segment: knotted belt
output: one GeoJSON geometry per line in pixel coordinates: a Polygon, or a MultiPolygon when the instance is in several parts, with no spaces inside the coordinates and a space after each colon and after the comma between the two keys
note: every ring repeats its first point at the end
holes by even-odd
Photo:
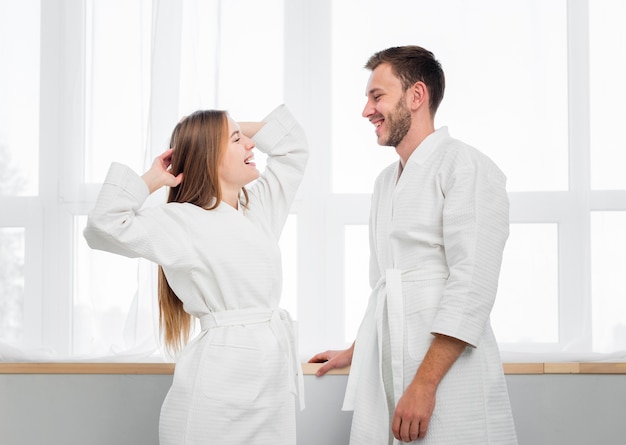
{"type": "Polygon", "coordinates": [[[293,394],[298,396],[300,409],[304,409],[304,385],[301,365],[299,359],[294,323],[289,313],[285,310],[280,308],[272,309],[251,308],[249,309],[231,310],[216,312],[210,312],[199,318],[202,331],[218,327],[225,327],[229,326],[268,323],[285,354],[289,367],[290,389],[293,394]]]}

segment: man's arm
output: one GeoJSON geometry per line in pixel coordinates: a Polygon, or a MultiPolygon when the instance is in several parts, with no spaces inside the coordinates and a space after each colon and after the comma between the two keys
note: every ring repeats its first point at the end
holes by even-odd
{"type": "Polygon", "coordinates": [[[426,436],[428,425],[435,406],[437,387],[450,368],[466,348],[467,344],[459,339],[439,334],[434,334],[435,337],[412,381],[408,386],[397,404],[392,423],[392,430],[395,438],[405,442],[409,442],[426,436]]]}

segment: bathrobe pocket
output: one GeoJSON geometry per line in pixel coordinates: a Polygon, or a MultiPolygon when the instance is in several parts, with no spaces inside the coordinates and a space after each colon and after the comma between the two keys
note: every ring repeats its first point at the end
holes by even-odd
{"type": "Polygon", "coordinates": [[[439,305],[445,284],[445,279],[434,279],[430,280],[426,280],[407,282],[403,287],[405,317],[405,330],[407,338],[407,347],[409,355],[415,361],[421,362],[431,344],[434,337],[431,333],[432,327],[439,305]]]}
{"type": "Polygon", "coordinates": [[[263,365],[263,354],[261,349],[249,346],[244,346],[220,344],[210,344],[205,355],[202,386],[204,394],[209,398],[234,404],[247,403],[256,400],[259,394],[260,390],[259,367],[263,365]]]}

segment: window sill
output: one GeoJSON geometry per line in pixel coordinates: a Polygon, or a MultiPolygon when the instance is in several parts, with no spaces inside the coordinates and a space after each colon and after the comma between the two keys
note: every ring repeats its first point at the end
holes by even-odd
{"type": "MultiPolygon", "coordinates": [[[[84,363],[76,362],[70,363],[34,362],[32,363],[0,363],[0,374],[145,374],[164,375],[173,374],[175,363],[84,363]]],[[[503,363],[504,373],[510,375],[559,374],[626,374],[626,363],[621,362],[609,363],[573,363],[503,363]]],[[[322,364],[302,363],[304,375],[313,375],[322,364]]],[[[328,374],[343,375],[348,375],[349,367],[343,369],[333,370],[328,374]]]]}

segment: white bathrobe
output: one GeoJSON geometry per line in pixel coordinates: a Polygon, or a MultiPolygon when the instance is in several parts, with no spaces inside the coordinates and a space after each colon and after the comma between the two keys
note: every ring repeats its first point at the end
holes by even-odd
{"type": "Polygon", "coordinates": [[[267,123],[254,137],[258,149],[268,154],[267,168],[249,190],[249,209],[236,209],[224,203],[209,211],[188,203],[171,203],[141,209],[148,196],[148,188],[137,174],[121,164],[112,164],[84,233],[91,247],[131,257],[144,257],[162,266],[171,287],[184,304],[185,311],[200,319],[201,333],[192,340],[178,357],[172,386],[162,406],[159,432],[161,445],[295,444],[295,394],[299,394],[302,409],[302,379],[292,322],[286,311],[278,309],[282,279],[278,240],[303,174],[308,154],[304,132],[285,106],[280,106],[265,119],[267,123]]]}
{"type": "Polygon", "coordinates": [[[506,178],[494,163],[472,147],[450,138],[445,127],[429,135],[412,154],[400,176],[398,163],[387,167],[377,179],[373,195],[370,222],[370,279],[373,290],[365,316],[358,332],[344,409],[354,409],[351,445],[395,444],[390,429],[390,422],[397,402],[414,376],[436,332],[460,339],[470,345],[450,369],[438,388],[435,408],[425,439],[415,442],[426,445],[501,445],[517,443],[504,375],[497,345],[488,319],[495,299],[503,249],[509,232],[508,200],[505,188],[506,178]]]}

